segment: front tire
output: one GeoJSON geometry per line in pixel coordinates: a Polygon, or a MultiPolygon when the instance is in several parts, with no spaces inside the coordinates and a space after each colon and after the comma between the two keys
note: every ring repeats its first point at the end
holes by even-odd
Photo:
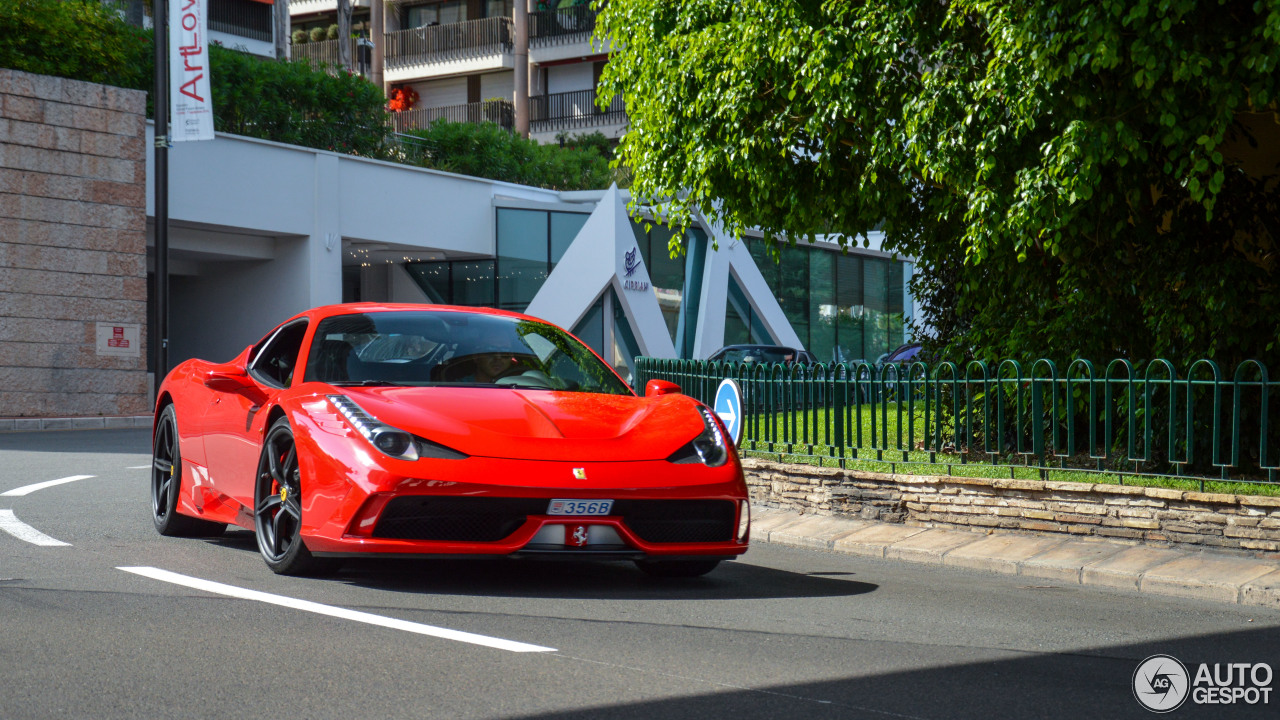
{"type": "Polygon", "coordinates": [[[716,568],[721,561],[716,559],[708,560],[640,560],[635,563],[640,570],[653,577],[668,578],[690,578],[703,576],[716,568]]]}
{"type": "Polygon", "coordinates": [[[162,536],[191,537],[209,537],[221,535],[226,529],[226,524],[201,520],[180,514],[177,510],[177,502],[181,491],[182,463],[174,405],[167,405],[161,414],[153,439],[153,457],[151,475],[151,505],[153,513],[153,525],[162,536]]]}
{"type": "Polygon", "coordinates": [[[257,472],[254,507],[255,532],[260,553],[268,566],[277,574],[290,575],[316,575],[332,573],[341,565],[339,560],[315,558],[306,547],[301,534],[302,516],[302,484],[295,439],[287,419],[282,417],[272,425],[266,436],[257,472]]]}

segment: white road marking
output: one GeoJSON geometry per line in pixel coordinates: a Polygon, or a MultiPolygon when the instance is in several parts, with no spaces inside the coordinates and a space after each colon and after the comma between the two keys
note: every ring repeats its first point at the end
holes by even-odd
{"type": "Polygon", "coordinates": [[[0,496],[14,497],[19,496],[23,496],[42,489],[58,485],[95,477],[91,475],[76,475],[59,479],[47,481],[21,487],[1,493],[0,496]]]}
{"type": "Polygon", "coordinates": [[[53,547],[70,545],[42,533],[17,519],[12,510],[6,509],[0,509],[0,529],[19,539],[36,545],[53,547]]]}
{"type": "Polygon", "coordinates": [[[151,469],[154,465],[144,465],[140,466],[130,466],[125,469],[135,470],[140,469],[151,469]]]}
{"type": "Polygon", "coordinates": [[[118,567],[117,569],[157,580],[221,595],[271,604],[338,618],[429,636],[515,652],[558,652],[555,648],[545,647],[412,622],[238,587],[188,576],[152,567],[118,567]]]}

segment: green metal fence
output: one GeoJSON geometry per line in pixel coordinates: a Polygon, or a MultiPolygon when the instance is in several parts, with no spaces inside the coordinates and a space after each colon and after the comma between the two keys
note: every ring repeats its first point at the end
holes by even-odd
{"type": "Polygon", "coordinates": [[[1118,359],[1102,366],[1080,358],[1063,367],[1045,358],[1026,365],[1015,361],[895,365],[851,364],[736,364],[638,357],[635,386],[640,391],[651,378],[676,382],[686,394],[710,404],[722,379],[737,379],[743,393],[744,432],[740,447],[747,452],[845,467],[868,462],[886,464],[891,473],[900,465],[928,465],[927,471],[963,475],[979,468],[1007,468],[1014,478],[1019,468],[1032,468],[1043,478],[1091,474],[1078,479],[1126,483],[1145,478],[1171,478],[1194,481],[1203,491],[1207,480],[1280,485],[1280,438],[1276,430],[1280,404],[1269,401],[1280,384],[1270,380],[1266,366],[1247,360],[1228,375],[1212,360],[1193,361],[1181,376],[1173,363],[1162,359],[1140,364],[1118,359]]]}

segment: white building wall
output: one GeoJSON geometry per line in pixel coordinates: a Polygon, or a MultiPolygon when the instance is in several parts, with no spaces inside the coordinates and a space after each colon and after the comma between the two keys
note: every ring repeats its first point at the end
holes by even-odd
{"type": "Polygon", "coordinates": [[[415,107],[424,109],[467,104],[467,77],[457,77],[413,83],[411,84],[419,94],[419,102],[415,107]]]}

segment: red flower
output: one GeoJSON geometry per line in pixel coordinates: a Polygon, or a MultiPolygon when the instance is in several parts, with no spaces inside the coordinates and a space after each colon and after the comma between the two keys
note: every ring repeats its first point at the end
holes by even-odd
{"type": "Polygon", "coordinates": [[[418,100],[420,95],[411,87],[405,86],[399,86],[391,89],[389,96],[388,109],[394,112],[400,112],[411,109],[418,100]]]}

